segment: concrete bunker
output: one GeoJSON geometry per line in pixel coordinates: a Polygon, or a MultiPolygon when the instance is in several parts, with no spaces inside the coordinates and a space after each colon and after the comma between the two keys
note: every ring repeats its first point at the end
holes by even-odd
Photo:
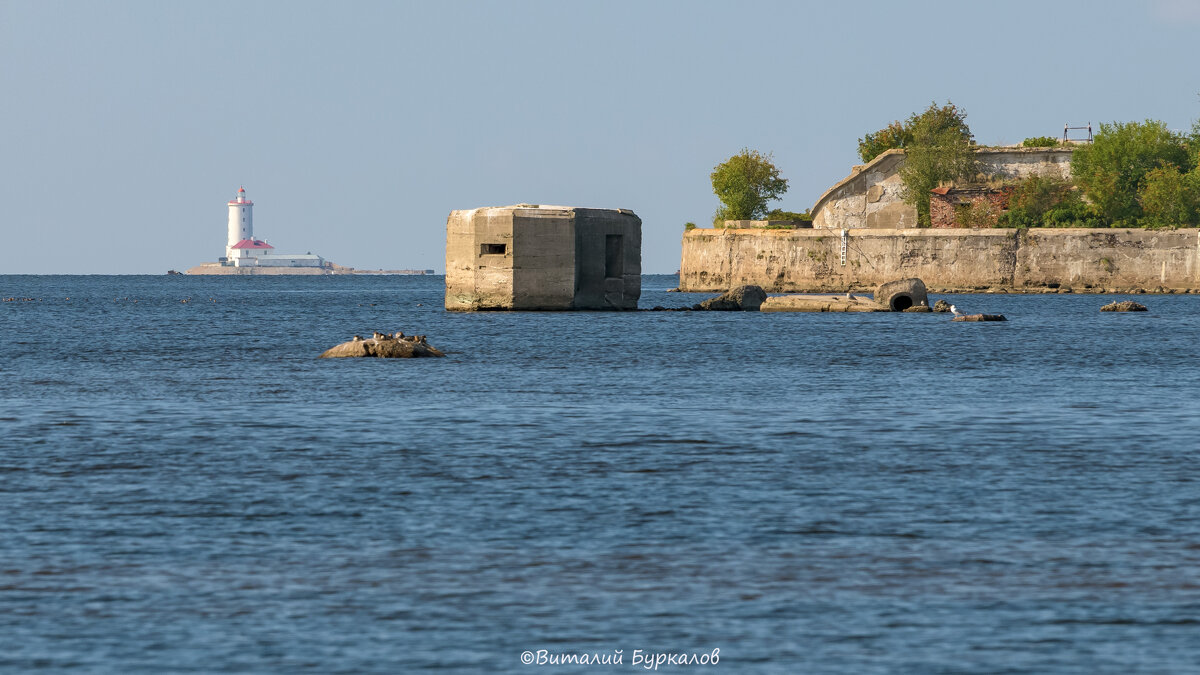
{"type": "Polygon", "coordinates": [[[447,221],[445,308],[452,311],[509,310],[636,309],[640,293],[641,219],[628,209],[600,209],[528,204],[451,211],[447,221]]]}

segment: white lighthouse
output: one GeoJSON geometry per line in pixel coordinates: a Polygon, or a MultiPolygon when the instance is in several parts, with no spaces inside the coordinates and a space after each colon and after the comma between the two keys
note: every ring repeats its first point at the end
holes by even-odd
{"type": "Polygon", "coordinates": [[[253,204],[246,196],[245,190],[242,186],[238,191],[235,199],[228,202],[228,230],[226,256],[230,261],[235,258],[235,246],[240,242],[253,238],[253,218],[252,214],[253,204]]]}
{"type": "Polygon", "coordinates": [[[228,212],[226,256],[219,264],[224,267],[293,268],[315,268],[320,271],[326,268],[326,262],[319,256],[308,253],[300,255],[286,255],[273,253],[274,247],[264,241],[254,237],[252,212],[253,202],[248,199],[244,187],[238,190],[235,199],[227,202],[228,212]]]}

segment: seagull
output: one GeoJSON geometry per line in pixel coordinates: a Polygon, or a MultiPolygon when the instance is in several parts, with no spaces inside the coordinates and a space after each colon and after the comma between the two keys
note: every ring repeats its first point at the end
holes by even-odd
{"type": "Polygon", "coordinates": [[[953,304],[950,306],[950,310],[954,316],[963,316],[963,313],[959,311],[957,307],[953,304]]]}
{"type": "Polygon", "coordinates": [[[848,292],[847,291],[846,296],[845,296],[847,300],[849,300],[853,301],[857,299],[852,293],[848,292]]]}

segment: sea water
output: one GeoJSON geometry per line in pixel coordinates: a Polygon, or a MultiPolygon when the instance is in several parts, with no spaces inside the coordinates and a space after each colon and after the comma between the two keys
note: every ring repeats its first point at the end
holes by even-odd
{"type": "MultiPolygon", "coordinates": [[[[718,665],[663,665],[659,670],[788,673],[1196,672],[1200,665],[1200,359],[1200,296],[1139,296],[1149,313],[1100,314],[1106,295],[946,295],[965,312],[1005,313],[1008,323],[953,324],[945,314],[789,314],[694,312],[446,313],[442,277],[0,276],[0,352],[0,669],[105,672],[641,672],[655,654],[719,656],[718,665]],[[329,346],[375,330],[426,335],[445,359],[316,359],[329,346]],[[550,665],[571,655],[609,659],[603,665],[550,665]]],[[[677,277],[646,276],[640,306],[686,306],[707,296],[669,293],[677,277]]]]}

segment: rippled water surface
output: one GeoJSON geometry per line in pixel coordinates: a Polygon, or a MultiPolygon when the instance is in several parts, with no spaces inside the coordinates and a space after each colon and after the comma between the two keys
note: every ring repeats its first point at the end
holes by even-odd
{"type": "MultiPolygon", "coordinates": [[[[1005,313],[1007,324],[952,324],[945,315],[633,312],[448,314],[441,309],[442,277],[202,278],[204,277],[1,277],[0,348],[0,669],[106,672],[412,672],[640,672],[632,652],[720,653],[720,665],[666,670],[791,673],[1195,672],[1200,662],[1200,406],[1197,402],[1200,296],[1140,296],[1147,314],[1099,314],[1105,296],[946,296],[965,310],[1005,313]],[[375,330],[425,334],[448,358],[408,360],[315,359],[329,345],[375,330]],[[561,669],[520,663],[523,650],[553,654],[623,654],[624,665],[561,669]]],[[[646,276],[641,306],[689,304],[704,296],[668,293],[676,277],[646,276]]]]}

